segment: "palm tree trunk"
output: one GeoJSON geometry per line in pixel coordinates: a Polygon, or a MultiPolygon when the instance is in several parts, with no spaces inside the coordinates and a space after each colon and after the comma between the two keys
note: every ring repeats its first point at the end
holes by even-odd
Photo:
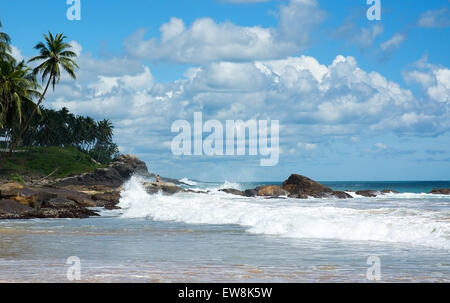
{"type": "Polygon", "coordinates": [[[14,150],[22,137],[28,128],[31,121],[37,110],[44,99],[45,96],[48,90],[52,77],[50,76],[48,80],[47,84],[36,106],[33,110],[31,114],[28,118],[18,137],[15,139],[8,152],[4,157],[0,165],[1,170],[4,166],[6,162],[11,156],[14,150]]]}

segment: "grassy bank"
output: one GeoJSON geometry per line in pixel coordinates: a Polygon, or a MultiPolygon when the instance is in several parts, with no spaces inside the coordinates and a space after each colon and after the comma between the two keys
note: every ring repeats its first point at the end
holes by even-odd
{"type": "Polygon", "coordinates": [[[94,162],[90,156],[72,147],[63,148],[59,147],[41,147],[37,148],[31,148],[14,154],[7,162],[0,174],[4,178],[6,177],[19,182],[21,181],[22,176],[37,175],[46,176],[57,170],[52,176],[54,178],[60,178],[69,176],[75,174],[79,174],[92,171],[102,166],[94,162]]]}

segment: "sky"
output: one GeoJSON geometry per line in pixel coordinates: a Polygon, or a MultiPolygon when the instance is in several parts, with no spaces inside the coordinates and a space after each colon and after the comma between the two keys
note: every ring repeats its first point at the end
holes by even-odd
{"type": "Polygon", "coordinates": [[[14,57],[26,60],[37,54],[33,47],[49,31],[56,33],[63,32],[79,56],[77,61],[80,66],[76,82],[64,75],[54,92],[49,93],[44,103],[46,107],[57,109],[64,107],[79,115],[88,115],[96,119],[110,119],[115,127],[115,139],[121,152],[135,154],[146,162],[151,171],[166,176],[211,181],[277,181],[286,179],[291,173],[299,173],[321,181],[394,180],[450,180],[450,0],[381,0],[381,20],[368,20],[367,11],[372,5],[363,0],[167,0],[163,1],[121,0],[81,0],[81,20],[70,20],[66,17],[69,6],[65,0],[1,0],[0,19],[4,31],[11,35],[14,57]],[[217,120],[224,124],[226,120],[278,120],[280,124],[280,153],[278,165],[270,167],[260,167],[260,156],[175,156],[171,150],[171,143],[177,133],[170,130],[176,120],[193,121],[195,112],[202,112],[204,121],[217,120]]]}

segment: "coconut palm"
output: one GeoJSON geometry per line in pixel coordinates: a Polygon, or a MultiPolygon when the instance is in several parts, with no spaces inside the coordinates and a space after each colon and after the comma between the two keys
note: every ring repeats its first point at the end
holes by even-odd
{"type": "Polygon", "coordinates": [[[43,84],[47,81],[47,83],[37,103],[37,107],[32,112],[28,118],[19,135],[11,146],[7,156],[4,161],[10,156],[21,138],[29,126],[31,120],[44,99],[50,85],[51,84],[54,91],[56,83],[59,83],[61,75],[61,69],[68,73],[71,78],[76,79],[75,70],[78,66],[73,58],[77,57],[76,53],[70,50],[72,46],[64,41],[67,37],[62,34],[63,33],[54,35],[49,32],[48,35],[44,34],[45,42],[40,42],[34,47],[39,51],[39,55],[29,60],[29,62],[39,61],[39,65],[33,69],[33,74],[36,75],[41,74],[43,84]]]}
{"type": "Polygon", "coordinates": [[[27,67],[24,62],[17,63],[14,61],[0,61],[0,128],[2,128],[6,125],[10,126],[15,122],[22,125],[22,113],[24,109],[30,109],[37,110],[37,107],[31,99],[41,96],[38,90],[39,86],[31,72],[30,68],[27,67]]]}
{"type": "MultiPolygon", "coordinates": [[[[0,32],[0,60],[8,60],[12,59],[12,57],[9,53],[11,52],[11,48],[9,44],[10,43],[10,39],[9,35],[1,31],[0,32]]],[[[0,21],[0,31],[2,27],[2,24],[0,21]]]]}

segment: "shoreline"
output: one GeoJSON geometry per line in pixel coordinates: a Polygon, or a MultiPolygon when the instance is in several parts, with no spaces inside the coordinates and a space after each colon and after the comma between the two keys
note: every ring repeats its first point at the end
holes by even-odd
{"type": "MultiPolygon", "coordinates": [[[[86,218],[100,215],[92,208],[117,209],[120,199],[124,184],[134,175],[140,175],[146,177],[155,177],[149,172],[145,163],[133,155],[122,155],[115,158],[110,165],[104,168],[97,168],[95,171],[51,181],[47,180],[44,185],[12,183],[0,184],[0,219],[63,218],[86,218]]],[[[242,197],[261,197],[269,199],[282,197],[298,199],[323,198],[352,199],[359,196],[373,198],[388,194],[397,194],[401,192],[391,189],[374,190],[370,189],[354,189],[336,190],[302,175],[293,174],[279,185],[261,185],[251,189],[241,190],[233,188],[223,188],[218,191],[242,197]]],[[[179,180],[171,178],[164,178],[159,182],[146,181],[142,184],[148,194],[155,194],[161,192],[167,195],[171,195],[182,192],[202,194],[208,194],[209,190],[195,190],[183,187],[189,185],[179,180]]],[[[445,195],[450,195],[450,188],[433,188],[428,194],[445,195]]]]}

